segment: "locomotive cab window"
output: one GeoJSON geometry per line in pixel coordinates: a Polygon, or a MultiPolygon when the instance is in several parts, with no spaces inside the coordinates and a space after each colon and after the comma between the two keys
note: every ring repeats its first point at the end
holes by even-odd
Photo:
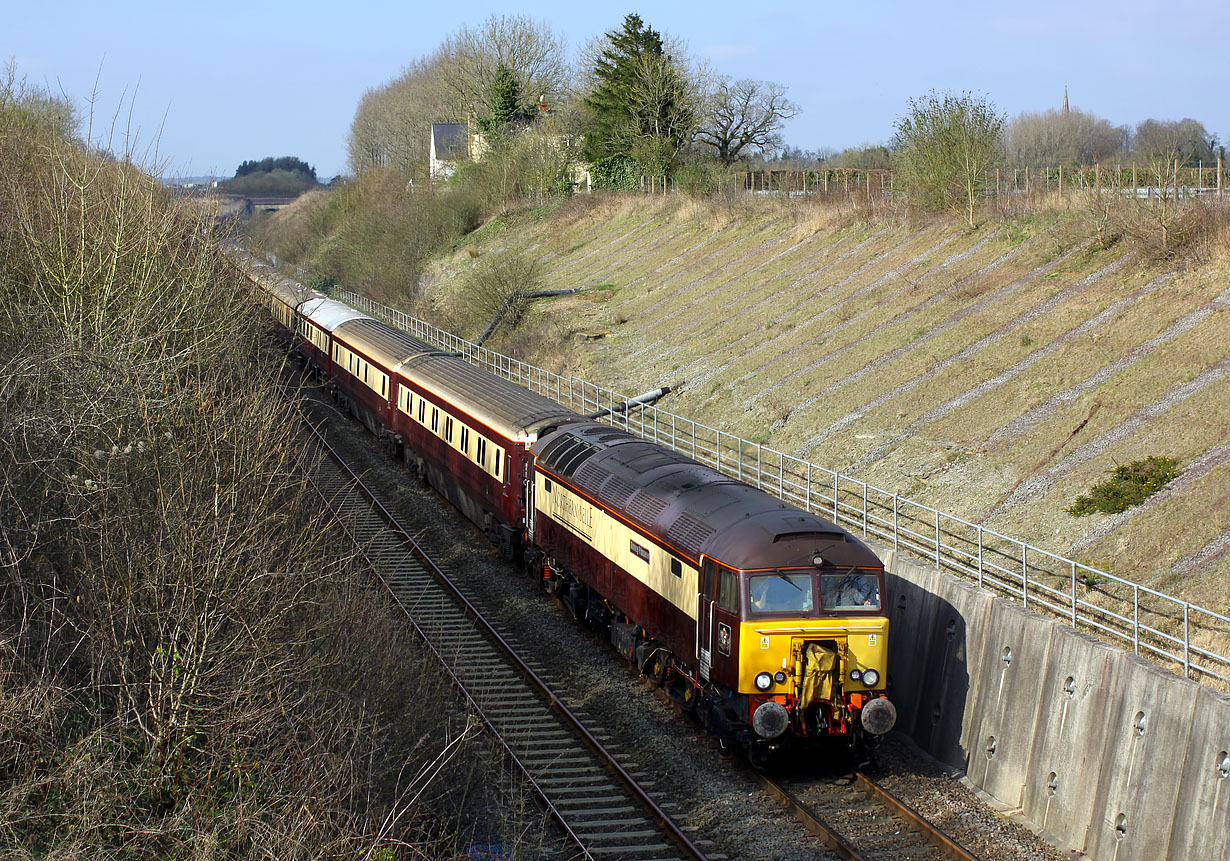
{"type": "Polygon", "coordinates": [[[730,612],[737,612],[739,607],[738,590],[738,578],[736,572],[723,567],[718,570],[719,581],[718,586],[717,603],[721,608],[730,612]]]}
{"type": "Polygon", "coordinates": [[[823,607],[827,610],[880,610],[879,577],[873,572],[864,572],[853,568],[843,573],[825,573],[821,575],[821,596],[823,607]]]}
{"type": "Polygon", "coordinates": [[[786,574],[780,571],[769,574],[757,574],[749,578],[750,609],[755,613],[811,612],[813,605],[813,593],[812,576],[811,572],[786,574]]]}

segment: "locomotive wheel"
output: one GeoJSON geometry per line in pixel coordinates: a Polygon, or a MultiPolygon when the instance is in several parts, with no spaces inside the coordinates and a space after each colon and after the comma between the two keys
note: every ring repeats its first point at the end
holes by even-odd
{"type": "Polygon", "coordinates": [[[695,711],[700,698],[700,690],[692,684],[689,680],[685,679],[681,695],[680,703],[684,710],[690,712],[695,711]]]}
{"type": "Polygon", "coordinates": [[[668,667],[668,660],[664,652],[659,650],[645,663],[644,670],[644,674],[660,688],[665,680],[668,667]]]}

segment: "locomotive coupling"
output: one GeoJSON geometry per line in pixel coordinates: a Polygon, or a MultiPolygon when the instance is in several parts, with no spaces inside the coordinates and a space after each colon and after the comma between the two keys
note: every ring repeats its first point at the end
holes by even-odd
{"type": "Polygon", "coordinates": [[[895,724],[897,717],[895,706],[886,698],[877,698],[869,701],[861,709],[861,719],[864,729],[874,735],[882,735],[888,732],[895,724]]]}

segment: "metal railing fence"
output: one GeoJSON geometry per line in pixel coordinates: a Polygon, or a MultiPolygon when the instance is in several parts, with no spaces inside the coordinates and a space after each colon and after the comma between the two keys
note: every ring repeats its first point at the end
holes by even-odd
{"type": "MultiPolygon", "coordinates": [[[[873,540],[972,581],[1031,610],[1060,618],[1069,624],[1184,673],[1196,681],[1230,681],[1230,657],[1223,653],[1230,638],[1230,617],[1067,558],[840,473],[649,405],[611,415],[603,420],[681,453],[873,540]]],[[[474,364],[583,414],[623,404],[627,396],[572,376],[562,376],[474,344],[426,322],[352,292],[339,289],[338,298],[444,350],[459,352],[474,364]]]]}

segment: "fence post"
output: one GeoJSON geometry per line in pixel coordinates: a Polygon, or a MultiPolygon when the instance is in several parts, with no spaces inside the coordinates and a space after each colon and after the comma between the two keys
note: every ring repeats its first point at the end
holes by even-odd
{"type": "Polygon", "coordinates": [[[1031,191],[1030,170],[1030,167],[1027,165],[1025,169],[1025,188],[1027,199],[1030,195],[1031,191]]]}
{"type": "Polygon", "coordinates": [[[983,527],[978,524],[977,531],[978,574],[978,578],[979,588],[983,587],[984,576],[983,567],[983,527]]]}
{"type": "Polygon", "coordinates": [[[1058,190],[1060,199],[1062,200],[1064,194],[1063,189],[1064,176],[1063,165],[1060,163],[1058,170],[1058,190]]]}
{"type": "Polygon", "coordinates": [[[1132,164],[1132,175],[1133,197],[1135,199],[1139,199],[1137,175],[1137,167],[1135,163],[1132,164]]]}
{"type": "Polygon", "coordinates": [[[1133,583],[1133,630],[1134,654],[1139,655],[1140,638],[1139,633],[1139,586],[1133,583]]]}
{"type": "Polygon", "coordinates": [[[1223,179],[1223,159],[1219,154],[1217,161],[1216,192],[1217,199],[1222,199],[1223,179]]]}
{"type": "Polygon", "coordinates": [[[1022,542],[1022,608],[1028,608],[1028,578],[1027,555],[1027,546],[1022,542]]]}
{"type": "Polygon", "coordinates": [[[895,492],[893,495],[893,541],[894,551],[899,551],[899,536],[898,513],[898,507],[899,497],[895,492]]]}
{"type": "Polygon", "coordinates": [[[1190,604],[1184,602],[1184,609],[1183,619],[1184,627],[1184,657],[1185,679],[1190,677],[1190,640],[1189,617],[1190,604]]]}
{"type": "Polygon", "coordinates": [[[934,510],[935,516],[935,558],[937,569],[942,570],[941,557],[941,543],[940,536],[939,513],[938,509],[934,510]]]}
{"type": "Polygon", "coordinates": [[[1071,579],[1070,583],[1071,599],[1071,624],[1074,629],[1077,625],[1077,608],[1076,585],[1076,561],[1071,561],[1071,579]]]}

